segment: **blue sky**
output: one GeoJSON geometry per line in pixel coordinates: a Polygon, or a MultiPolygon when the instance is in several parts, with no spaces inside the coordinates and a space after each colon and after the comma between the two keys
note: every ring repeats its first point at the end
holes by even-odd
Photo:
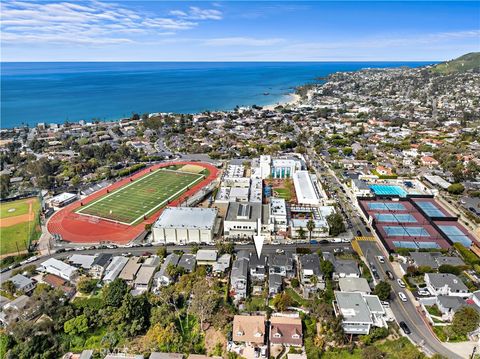
{"type": "Polygon", "coordinates": [[[478,1],[394,2],[338,1],[334,2],[244,1],[191,2],[183,1],[121,1],[97,0],[79,1],[75,0],[51,1],[3,0],[1,4],[2,61],[397,61],[447,60],[468,52],[480,51],[480,6],[478,1]]]}

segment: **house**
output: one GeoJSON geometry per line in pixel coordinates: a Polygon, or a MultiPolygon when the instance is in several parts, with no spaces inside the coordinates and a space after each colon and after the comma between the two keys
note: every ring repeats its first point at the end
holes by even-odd
{"type": "Polygon", "coordinates": [[[265,316],[258,316],[238,315],[234,315],[233,327],[232,340],[235,342],[240,342],[252,345],[263,345],[265,342],[265,334],[266,330],[265,325],[265,316]]]}
{"type": "Polygon", "coordinates": [[[109,265],[106,267],[104,276],[103,277],[103,282],[107,284],[110,283],[117,278],[129,260],[127,257],[121,256],[116,256],[114,257],[113,257],[109,265]]]}
{"type": "Polygon", "coordinates": [[[300,318],[296,318],[276,316],[272,316],[270,319],[270,343],[274,344],[278,344],[296,346],[302,346],[303,340],[302,322],[300,318]]]}
{"type": "Polygon", "coordinates": [[[217,255],[218,251],[214,250],[201,249],[197,251],[196,255],[196,259],[197,265],[214,265],[217,259],[217,255]]]}
{"type": "Polygon", "coordinates": [[[304,255],[299,258],[299,279],[302,285],[303,291],[303,296],[306,298],[313,293],[318,289],[325,289],[325,279],[323,274],[320,268],[320,260],[318,254],[314,253],[315,254],[308,254],[304,255]]]}
{"type": "Polygon", "coordinates": [[[75,295],[76,291],[76,290],[73,286],[69,285],[69,282],[62,278],[52,274],[47,274],[42,278],[42,282],[47,284],[51,286],[53,288],[58,289],[64,292],[65,296],[69,298],[71,298],[75,295]]]}
{"type": "Polygon", "coordinates": [[[384,176],[392,176],[394,174],[391,168],[389,168],[381,165],[376,167],[376,171],[379,175],[384,176]]]}
{"type": "Polygon", "coordinates": [[[183,254],[178,263],[177,266],[185,271],[185,273],[190,273],[194,271],[196,266],[196,256],[192,254],[183,254]]]}
{"type": "Polygon", "coordinates": [[[342,277],[344,278],[339,278],[338,280],[340,291],[345,292],[357,292],[366,294],[370,294],[371,290],[370,286],[365,278],[349,277],[342,277]]]}
{"type": "Polygon", "coordinates": [[[21,274],[17,274],[9,279],[14,285],[17,291],[19,291],[25,294],[27,294],[32,291],[35,287],[36,285],[36,281],[21,274]]]}
{"type": "Polygon", "coordinates": [[[199,354],[189,354],[188,358],[186,359],[222,359],[222,357],[218,356],[210,356],[199,354]]]}
{"type": "Polygon", "coordinates": [[[146,292],[156,269],[156,267],[143,264],[137,272],[135,280],[133,281],[134,289],[136,294],[140,294],[146,292]]]}
{"type": "Polygon", "coordinates": [[[93,262],[89,271],[89,274],[95,279],[101,279],[104,273],[107,266],[112,258],[112,254],[108,253],[101,253],[97,256],[96,256],[94,261],[93,262]]]}
{"type": "Polygon", "coordinates": [[[364,180],[354,179],[351,182],[351,187],[354,194],[358,197],[367,197],[372,195],[372,192],[370,188],[367,183],[364,180]]]}
{"type": "Polygon", "coordinates": [[[424,156],[422,157],[421,157],[420,161],[423,166],[426,166],[430,168],[434,167],[439,165],[439,162],[437,160],[430,156],[424,156]]]}
{"type": "Polygon", "coordinates": [[[269,290],[269,296],[273,296],[281,292],[283,284],[283,278],[280,274],[272,273],[274,274],[269,274],[268,284],[269,290]]]}
{"type": "Polygon", "coordinates": [[[337,281],[341,278],[360,278],[360,274],[361,274],[359,269],[358,264],[355,260],[343,259],[335,259],[334,264],[333,262],[334,267],[334,271],[332,275],[333,280],[337,281]]]}
{"type": "Polygon", "coordinates": [[[68,260],[69,263],[74,266],[78,268],[82,268],[89,271],[92,265],[95,260],[95,256],[93,255],[77,254],[73,254],[68,260]]]}
{"type": "Polygon", "coordinates": [[[413,265],[418,268],[419,267],[429,267],[433,269],[437,269],[438,268],[438,264],[434,259],[430,252],[410,252],[409,254],[413,265]]]}
{"type": "Polygon", "coordinates": [[[283,277],[290,277],[294,275],[293,259],[290,255],[284,254],[274,254],[269,257],[269,275],[276,274],[280,275],[283,277]]]}
{"type": "Polygon", "coordinates": [[[179,255],[175,253],[172,253],[166,257],[160,269],[154,276],[155,287],[167,286],[171,284],[172,280],[171,276],[168,273],[170,265],[171,266],[176,267],[180,259],[179,255]]]}
{"type": "Polygon", "coordinates": [[[27,295],[22,295],[9,302],[2,307],[2,311],[0,313],[0,323],[4,326],[6,326],[17,321],[21,318],[26,318],[31,314],[26,312],[30,304],[30,299],[27,295]]]}
{"type": "Polygon", "coordinates": [[[248,284],[248,272],[249,260],[245,258],[237,259],[233,262],[230,278],[230,294],[234,299],[236,301],[244,300],[247,296],[248,284]]]}
{"type": "Polygon", "coordinates": [[[44,262],[39,266],[40,271],[46,272],[60,277],[68,281],[74,281],[78,273],[78,269],[74,267],[54,258],[50,258],[44,262]]]}
{"type": "Polygon", "coordinates": [[[132,285],[137,273],[141,267],[141,263],[139,263],[139,257],[130,257],[127,263],[120,273],[118,277],[124,280],[128,283],[126,284],[132,285]]]}
{"type": "Polygon", "coordinates": [[[259,259],[256,254],[252,254],[250,258],[249,264],[250,274],[252,281],[257,282],[264,282],[266,278],[267,270],[267,258],[265,255],[261,255],[259,259]]]}
{"type": "Polygon", "coordinates": [[[343,292],[335,291],[334,309],[336,316],[343,315],[342,326],[346,334],[366,335],[369,334],[371,327],[388,327],[385,318],[385,310],[377,296],[370,295],[366,295],[356,292],[343,292]]]}
{"type": "Polygon", "coordinates": [[[115,354],[108,354],[103,358],[106,359],[144,359],[144,356],[140,354],[132,354],[119,353],[115,354]]]}
{"type": "Polygon", "coordinates": [[[433,295],[437,296],[441,295],[452,296],[465,297],[465,298],[470,296],[468,289],[465,285],[460,278],[453,274],[447,273],[425,273],[424,277],[425,279],[426,287],[430,292],[433,295]]]}
{"type": "Polygon", "coordinates": [[[456,296],[448,296],[440,295],[436,297],[436,304],[439,310],[441,311],[443,320],[452,320],[455,313],[461,307],[467,305],[464,299],[460,297],[456,296]]]}
{"type": "Polygon", "coordinates": [[[217,262],[213,264],[212,268],[212,272],[217,275],[223,275],[229,269],[231,260],[231,255],[229,254],[222,254],[217,260],[217,262]]]}

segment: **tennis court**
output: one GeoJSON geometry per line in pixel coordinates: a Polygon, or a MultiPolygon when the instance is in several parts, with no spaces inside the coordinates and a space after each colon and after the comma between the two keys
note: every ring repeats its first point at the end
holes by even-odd
{"type": "Polygon", "coordinates": [[[397,211],[405,211],[406,209],[404,205],[400,203],[389,203],[379,202],[376,202],[372,203],[368,203],[368,206],[370,210],[374,210],[397,211]]]}
{"type": "Polygon", "coordinates": [[[460,243],[466,247],[469,248],[472,244],[472,242],[469,237],[462,232],[457,226],[451,225],[438,225],[439,229],[453,242],[456,243],[460,243]]]}
{"type": "Polygon", "coordinates": [[[377,213],[376,212],[375,217],[378,222],[397,223],[417,223],[417,221],[413,215],[409,214],[399,214],[381,213],[377,213]]]}
{"type": "Polygon", "coordinates": [[[430,235],[426,229],[422,227],[413,227],[391,226],[384,226],[383,228],[387,236],[396,237],[394,236],[419,237],[429,237],[430,235]]]}
{"type": "Polygon", "coordinates": [[[116,190],[101,197],[95,201],[85,206],[80,207],[76,212],[80,214],[118,222],[123,224],[132,225],[144,219],[164,206],[174,199],[180,196],[192,186],[201,181],[205,176],[201,174],[189,173],[168,169],[160,168],[138,179],[132,181],[128,184],[116,190]]]}
{"type": "Polygon", "coordinates": [[[434,203],[430,202],[421,201],[417,201],[415,202],[427,216],[432,217],[445,217],[445,215],[434,203]]]}

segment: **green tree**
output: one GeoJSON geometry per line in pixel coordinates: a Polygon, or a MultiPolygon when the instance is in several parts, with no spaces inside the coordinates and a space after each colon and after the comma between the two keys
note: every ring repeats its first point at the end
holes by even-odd
{"type": "Polygon", "coordinates": [[[124,297],[128,290],[127,284],[123,279],[117,278],[108,285],[104,287],[103,293],[103,297],[106,305],[114,307],[120,307],[122,303],[124,297]]]}
{"type": "Polygon", "coordinates": [[[362,352],[362,359],[384,359],[385,357],[385,352],[384,354],[381,350],[374,346],[368,346],[364,348],[362,352]]]}
{"type": "Polygon", "coordinates": [[[83,314],[76,317],[66,321],[64,324],[64,331],[65,333],[70,335],[74,335],[86,332],[88,329],[88,321],[87,317],[83,314]]]}
{"type": "Polygon", "coordinates": [[[327,217],[327,222],[330,228],[330,230],[329,234],[333,236],[336,236],[344,232],[345,232],[345,225],[343,221],[343,217],[339,214],[337,213],[333,213],[328,216],[327,217]]]}
{"type": "Polygon", "coordinates": [[[472,307],[465,306],[461,308],[454,314],[451,327],[452,327],[452,331],[459,335],[465,335],[474,330],[477,329],[480,323],[480,313],[472,307]]]}
{"type": "Polygon", "coordinates": [[[290,283],[293,288],[298,288],[299,286],[299,280],[296,278],[292,278],[290,283]]]}
{"type": "Polygon", "coordinates": [[[88,278],[89,277],[83,277],[78,281],[77,285],[77,289],[80,293],[87,294],[91,293],[95,288],[97,284],[97,280],[88,278]]]}
{"type": "Polygon", "coordinates": [[[388,299],[390,296],[391,290],[391,286],[388,282],[384,281],[380,281],[375,287],[374,292],[374,294],[378,296],[380,300],[384,301],[388,299]]]}
{"type": "Polygon", "coordinates": [[[448,192],[455,195],[458,195],[464,192],[465,188],[464,187],[461,183],[455,183],[451,185],[450,185],[447,189],[448,192]]]}
{"type": "Polygon", "coordinates": [[[203,329],[203,325],[205,321],[209,322],[214,315],[220,300],[220,297],[216,291],[212,288],[210,286],[205,278],[195,283],[192,289],[192,299],[190,305],[192,311],[200,320],[200,328],[203,329]]]}
{"type": "Polygon", "coordinates": [[[298,230],[298,237],[301,239],[305,239],[306,237],[305,231],[303,227],[300,227],[298,230]]]}
{"type": "Polygon", "coordinates": [[[332,263],[330,261],[326,260],[322,260],[320,264],[320,267],[322,271],[326,278],[332,278],[332,275],[334,271],[334,267],[332,263]]]}
{"type": "Polygon", "coordinates": [[[283,312],[281,311],[286,311],[289,306],[290,308],[293,304],[293,300],[290,295],[286,292],[282,292],[282,293],[277,294],[273,299],[272,303],[276,309],[278,311],[283,312]]]}
{"type": "Polygon", "coordinates": [[[315,223],[311,218],[307,223],[306,227],[309,232],[309,237],[310,241],[312,237],[312,232],[314,231],[315,227],[315,223]]]}
{"type": "Polygon", "coordinates": [[[167,255],[167,249],[165,247],[161,247],[157,250],[157,254],[160,258],[161,259],[165,258],[167,255]]]}
{"type": "Polygon", "coordinates": [[[439,272],[442,273],[449,273],[457,275],[460,275],[462,271],[462,270],[460,267],[451,265],[449,264],[442,264],[438,269],[439,272]]]}
{"type": "Polygon", "coordinates": [[[1,198],[5,198],[8,196],[10,188],[10,177],[11,176],[3,174],[5,175],[0,175],[0,196],[1,198]]]}
{"type": "Polygon", "coordinates": [[[150,313],[150,304],[145,295],[133,296],[128,292],[124,297],[122,304],[115,316],[114,323],[116,324],[116,328],[120,328],[123,332],[129,336],[134,336],[143,332],[148,328],[150,313]]]}
{"type": "Polygon", "coordinates": [[[13,282],[9,280],[8,280],[2,283],[2,289],[4,290],[11,295],[15,294],[16,290],[16,288],[13,282]]]}

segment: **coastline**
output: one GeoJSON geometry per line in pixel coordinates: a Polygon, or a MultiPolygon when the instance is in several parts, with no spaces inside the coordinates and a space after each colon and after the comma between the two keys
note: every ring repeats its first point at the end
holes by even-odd
{"type": "Polygon", "coordinates": [[[263,107],[262,105],[263,109],[272,111],[278,106],[289,106],[299,104],[301,99],[301,96],[296,93],[290,93],[286,95],[285,95],[284,99],[276,103],[264,106],[263,107]]]}

